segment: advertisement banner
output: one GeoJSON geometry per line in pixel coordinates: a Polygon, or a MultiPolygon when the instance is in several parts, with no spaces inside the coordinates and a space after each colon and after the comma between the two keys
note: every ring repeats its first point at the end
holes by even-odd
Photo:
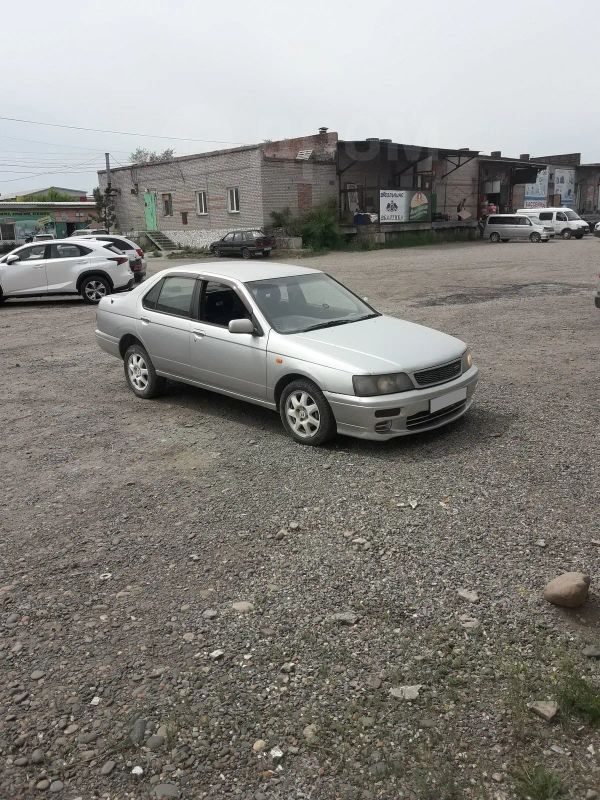
{"type": "Polygon", "coordinates": [[[555,167],[555,195],[560,195],[560,206],[573,207],[575,200],[575,170],[572,168],[563,168],[555,167]]]}
{"type": "Polygon", "coordinates": [[[529,208],[543,208],[547,206],[548,180],[548,168],[538,172],[536,183],[525,184],[524,197],[524,207],[529,208]]]}
{"type": "Polygon", "coordinates": [[[388,189],[380,191],[380,212],[379,219],[381,223],[394,223],[425,222],[431,219],[431,206],[428,194],[419,190],[402,190],[388,189]]]}

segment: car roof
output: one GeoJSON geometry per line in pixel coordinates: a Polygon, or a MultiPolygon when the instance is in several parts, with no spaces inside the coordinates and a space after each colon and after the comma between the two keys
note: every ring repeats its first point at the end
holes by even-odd
{"type": "Polygon", "coordinates": [[[230,262],[208,262],[204,264],[195,264],[170,268],[161,272],[160,274],[173,273],[188,273],[192,275],[203,275],[216,278],[227,278],[246,283],[254,281],[263,280],[307,274],[316,274],[321,271],[296,265],[276,262],[249,262],[245,259],[242,263],[230,262]]]}

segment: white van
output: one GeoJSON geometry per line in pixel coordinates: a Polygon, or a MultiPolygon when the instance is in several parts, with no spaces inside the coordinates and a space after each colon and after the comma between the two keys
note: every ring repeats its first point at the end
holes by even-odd
{"type": "Polygon", "coordinates": [[[519,209],[517,213],[526,215],[537,222],[552,227],[556,235],[560,236],[565,239],[569,239],[573,237],[577,239],[581,239],[585,233],[589,233],[589,227],[588,223],[581,219],[578,214],[569,208],[564,207],[556,208],[527,208],[519,209]]]}
{"type": "Polygon", "coordinates": [[[550,237],[550,230],[538,221],[533,220],[524,214],[491,214],[486,221],[483,237],[495,243],[502,241],[517,240],[523,240],[533,242],[547,242],[550,237]]]}

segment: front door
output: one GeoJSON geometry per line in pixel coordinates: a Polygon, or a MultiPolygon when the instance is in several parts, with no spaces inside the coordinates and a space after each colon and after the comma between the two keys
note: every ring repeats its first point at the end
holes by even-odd
{"type": "Polygon", "coordinates": [[[145,192],[144,195],[145,217],[146,229],[149,231],[154,231],[158,230],[157,223],[156,200],[156,195],[152,192],[145,192]]]}
{"type": "Polygon", "coordinates": [[[44,243],[23,247],[14,254],[20,259],[8,265],[5,261],[0,264],[0,284],[5,295],[33,294],[47,293],[46,263],[45,256],[48,245],[44,243]]]}
{"type": "Polygon", "coordinates": [[[251,318],[251,313],[233,287],[211,280],[204,282],[200,307],[199,320],[192,325],[191,360],[194,379],[203,384],[235,393],[240,396],[260,400],[266,400],[266,355],[267,335],[233,334],[228,331],[228,323],[234,319],[251,318]]]}
{"type": "Polygon", "coordinates": [[[154,285],[142,300],[142,310],[138,324],[138,335],[151,358],[157,370],[180,378],[193,378],[190,365],[190,344],[192,324],[192,309],[196,304],[197,288],[201,284],[194,277],[168,276],[154,285]]]}

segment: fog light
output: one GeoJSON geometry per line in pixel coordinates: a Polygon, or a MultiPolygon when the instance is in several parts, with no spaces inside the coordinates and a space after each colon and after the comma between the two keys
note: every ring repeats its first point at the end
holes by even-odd
{"type": "Polygon", "coordinates": [[[378,433],[384,433],[391,430],[392,422],[391,420],[386,420],[388,421],[380,422],[375,424],[375,431],[378,433]]]}

